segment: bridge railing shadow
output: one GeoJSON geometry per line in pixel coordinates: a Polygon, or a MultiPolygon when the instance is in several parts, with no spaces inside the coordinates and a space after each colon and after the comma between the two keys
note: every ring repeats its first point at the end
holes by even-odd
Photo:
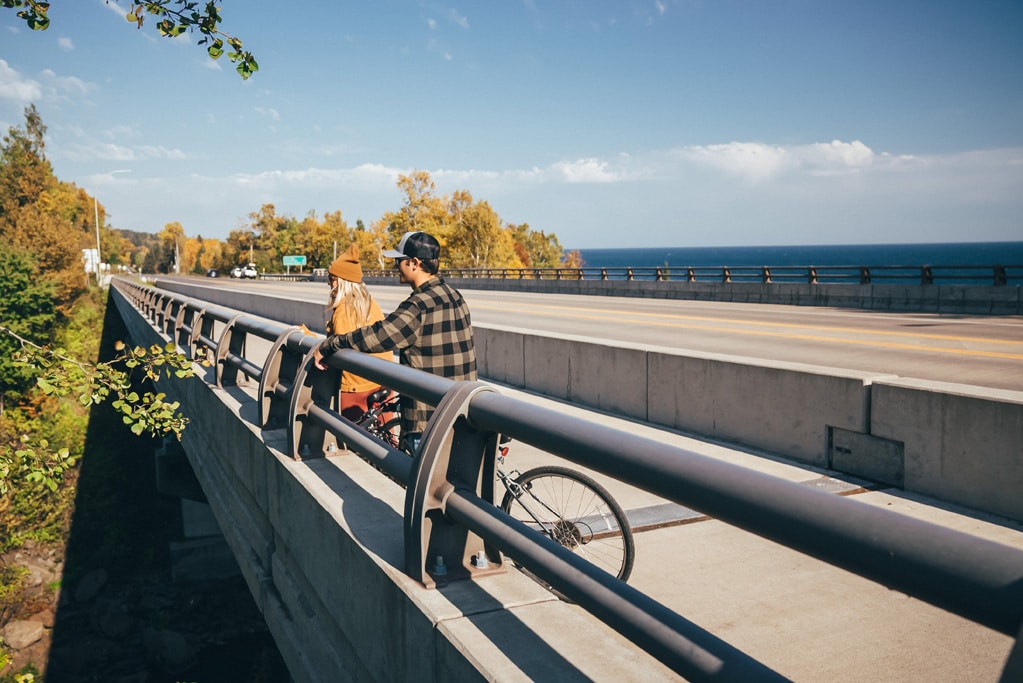
{"type": "Polygon", "coordinates": [[[898,590],[1017,639],[1002,677],[1007,681],[1023,672],[1023,551],[799,485],[581,419],[559,415],[503,395],[483,383],[453,382],[347,349],[328,357],[326,372],[314,369],[311,354],[323,338],[298,329],[118,278],[113,284],[144,316],[195,359],[214,364],[217,386],[234,385],[241,374],[258,383],[259,427],[287,429],[287,456],[297,460],[321,458],[338,443],[363,457],[392,479],[405,483],[405,572],[429,589],[441,578],[433,562],[439,555],[447,559],[443,580],[484,580],[503,565],[503,553],[688,680],[780,680],[780,675],[640,592],[510,517],[494,505],[494,460],[499,435],[505,435],[898,590]],[[420,447],[413,458],[381,442],[339,414],[336,399],[343,369],[437,407],[420,447]],[[257,343],[268,352],[256,363],[245,350],[257,343]],[[473,562],[481,550],[490,561],[484,571],[473,562]]]}

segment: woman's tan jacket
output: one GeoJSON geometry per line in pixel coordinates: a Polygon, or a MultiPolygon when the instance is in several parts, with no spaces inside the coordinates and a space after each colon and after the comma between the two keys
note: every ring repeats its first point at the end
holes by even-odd
{"type": "MultiPolygon", "coordinates": [[[[341,301],[333,310],[331,318],[327,323],[326,328],[327,334],[345,334],[361,327],[354,318],[353,311],[341,301]]],[[[376,388],[379,384],[355,375],[345,370],[342,374],[340,391],[345,392],[365,392],[376,388]]],[[[375,300],[371,300],[369,318],[364,325],[370,325],[384,318],[384,314],[375,300]]],[[[393,362],[393,351],[370,354],[393,362]]]]}

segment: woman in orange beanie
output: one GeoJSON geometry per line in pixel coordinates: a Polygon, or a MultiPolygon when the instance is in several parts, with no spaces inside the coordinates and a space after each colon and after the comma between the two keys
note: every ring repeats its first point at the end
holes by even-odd
{"type": "MultiPolygon", "coordinates": [[[[326,324],[327,334],[343,334],[384,319],[383,313],[363,282],[358,245],[353,243],[348,250],[333,262],[328,269],[328,280],[330,291],[328,302],[329,318],[326,324]]],[[[350,420],[356,420],[367,409],[366,398],[380,387],[378,384],[344,370],[341,380],[339,407],[338,412],[350,420]]],[[[393,361],[393,352],[372,354],[393,361]]]]}

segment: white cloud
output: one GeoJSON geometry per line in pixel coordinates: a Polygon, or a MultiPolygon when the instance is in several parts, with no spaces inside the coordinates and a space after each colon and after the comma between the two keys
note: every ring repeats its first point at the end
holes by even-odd
{"type": "Polygon", "coordinates": [[[758,143],[730,142],[732,143],[687,147],[675,152],[679,158],[710,166],[729,174],[739,176],[755,182],[771,177],[781,171],[789,162],[789,154],[783,147],[758,143]]]}
{"type": "Polygon", "coordinates": [[[5,60],[0,59],[0,98],[20,103],[28,103],[40,99],[42,95],[42,87],[38,82],[23,76],[9,66],[5,60]]]}
{"type": "Polygon", "coordinates": [[[467,30],[470,28],[468,18],[464,16],[460,15],[453,9],[449,13],[449,18],[451,22],[460,27],[467,30]]]}
{"type": "Polygon", "coordinates": [[[593,158],[568,162],[558,162],[552,165],[553,170],[569,183],[602,183],[615,182],[621,178],[618,174],[610,170],[608,162],[593,158]]]}
{"type": "Polygon", "coordinates": [[[77,162],[83,162],[97,160],[129,162],[137,162],[154,159],[176,161],[188,159],[188,155],[180,149],[146,145],[130,146],[108,142],[87,141],[61,145],[58,156],[62,158],[77,162]]]}
{"type": "Polygon", "coordinates": [[[90,84],[76,77],[63,77],[59,76],[53,71],[45,68],[41,74],[46,83],[51,86],[58,95],[86,95],[92,87],[90,84]]]}
{"type": "Polygon", "coordinates": [[[273,108],[255,107],[255,111],[263,116],[268,118],[272,121],[276,122],[281,120],[281,116],[277,110],[273,108]]]}
{"type": "Polygon", "coordinates": [[[858,140],[849,143],[835,140],[831,142],[789,146],[773,145],[757,142],[734,142],[702,146],[693,146],[674,150],[672,154],[679,159],[711,167],[754,183],[773,180],[786,173],[804,173],[822,176],[855,172],[873,165],[876,155],[870,148],[858,140]]]}
{"type": "Polygon", "coordinates": [[[135,148],[134,147],[139,159],[154,159],[183,160],[189,158],[181,149],[171,149],[161,146],[140,146],[135,148]]]}
{"type": "Polygon", "coordinates": [[[65,51],[71,51],[75,48],[73,42],[70,38],[60,37],[57,42],[59,48],[65,51]]]}

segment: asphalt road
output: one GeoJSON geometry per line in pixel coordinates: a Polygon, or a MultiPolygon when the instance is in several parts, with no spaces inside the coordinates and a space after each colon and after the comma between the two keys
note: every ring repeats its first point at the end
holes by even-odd
{"type": "MultiPolygon", "coordinates": [[[[545,333],[570,334],[609,341],[891,374],[903,377],[969,384],[988,388],[1023,391],[1023,317],[880,312],[832,308],[504,292],[463,289],[474,323],[515,327],[545,333]]],[[[326,296],[325,283],[288,283],[215,280],[217,286],[257,288],[272,295],[322,302],[326,296]]],[[[370,289],[385,312],[392,310],[409,292],[405,286],[375,286],[370,289]]]]}

